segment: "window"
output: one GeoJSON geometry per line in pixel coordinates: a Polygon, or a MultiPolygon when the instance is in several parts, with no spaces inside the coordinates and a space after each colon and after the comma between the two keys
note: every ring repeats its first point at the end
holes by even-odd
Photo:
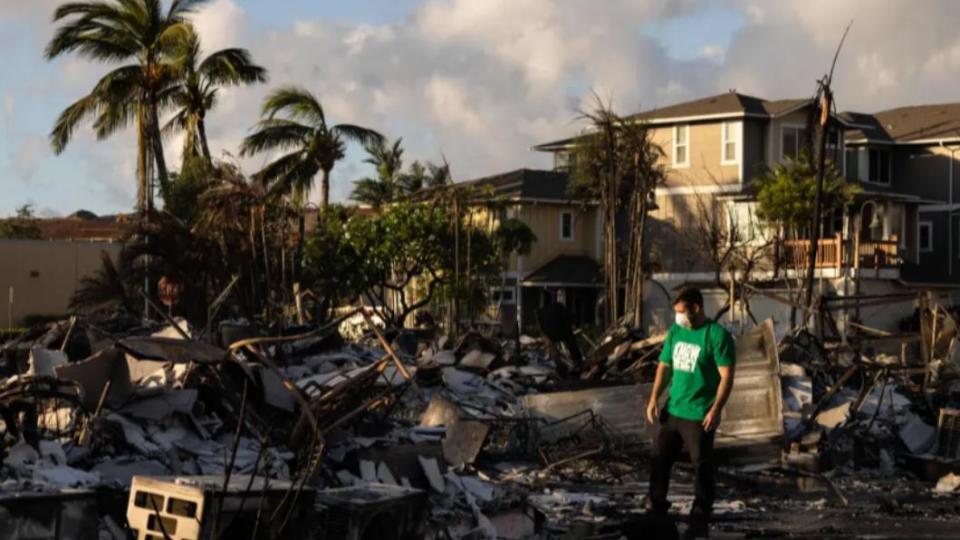
{"type": "Polygon", "coordinates": [[[859,180],[859,152],[857,148],[846,148],[845,165],[846,165],[845,176],[847,180],[859,180]]]}
{"type": "Polygon", "coordinates": [[[514,288],[495,288],[491,290],[491,303],[498,304],[511,305],[515,304],[514,288]]]}
{"type": "Polygon", "coordinates": [[[873,183],[890,184],[890,153],[888,150],[874,149],[869,149],[868,181],[873,183]]]}
{"type": "Polygon", "coordinates": [[[796,159],[800,156],[801,152],[805,147],[807,137],[805,128],[801,126],[781,126],[781,157],[784,158],[796,159]]]}
{"type": "Polygon", "coordinates": [[[573,213],[569,211],[562,211],[560,217],[560,240],[572,241],[574,237],[574,226],[573,213]]]}
{"type": "Polygon", "coordinates": [[[729,218],[727,235],[729,244],[744,241],[753,241],[756,237],[756,233],[754,225],[752,203],[734,202],[730,202],[728,209],[729,218]]]}
{"type": "Polygon", "coordinates": [[[685,167],[689,166],[689,125],[679,125],[674,127],[673,160],[673,167],[685,167]]]}
{"type": "Polygon", "coordinates": [[[739,136],[739,131],[740,123],[736,122],[723,122],[721,125],[722,164],[734,164],[738,162],[737,147],[739,136]]]}
{"type": "Polygon", "coordinates": [[[554,169],[558,171],[565,171],[570,169],[570,152],[554,152],[554,169]]]}
{"type": "Polygon", "coordinates": [[[920,252],[933,252],[933,224],[929,221],[922,221],[918,223],[918,244],[920,252]]]}

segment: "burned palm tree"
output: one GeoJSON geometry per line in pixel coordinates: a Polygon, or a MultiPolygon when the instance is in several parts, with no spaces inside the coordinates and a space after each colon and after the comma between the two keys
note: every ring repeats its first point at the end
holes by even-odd
{"type": "Polygon", "coordinates": [[[643,287],[645,279],[645,239],[647,214],[653,203],[654,188],[664,180],[664,173],[658,161],[663,154],[662,149],[653,142],[646,125],[633,118],[620,116],[597,96],[595,109],[581,114],[589,124],[586,133],[577,138],[571,153],[572,171],[570,190],[574,197],[598,201],[603,217],[604,258],[603,262],[608,324],[614,324],[620,316],[619,291],[624,288],[627,311],[632,312],[632,323],[637,326],[641,324],[643,287]],[[620,253],[622,243],[617,228],[617,214],[620,207],[628,208],[627,253],[620,253]]]}

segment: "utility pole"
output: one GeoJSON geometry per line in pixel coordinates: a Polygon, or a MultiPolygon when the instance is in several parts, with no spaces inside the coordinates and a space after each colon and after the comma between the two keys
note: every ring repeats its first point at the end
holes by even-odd
{"type": "Polygon", "coordinates": [[[816,189],[814,201],[814,214],[811,226],[811,237],[806,280],[805,279],[804,324],[808,326],[813,305],[813,290],[822,215],[822,203],[825,168],[827,128],[830,124],[830,114],[833,106],[832,79],[838,56],[853,21],[846,28],[837,49],[829,73],[819,83],[816,102],[819,106],[819,116],[818,123],[816,189]]]}
{"type": "Polygon", "coordinates": [[[818,123],[818,133],[816,154],[817,158],[817,179],[814,203],[814,213],[811,228],[811,237],[809,255],[805,285],[805,297],[804,306],[808,309],[804,316],[807,322],[812,307],[815,272],[822,217],[822,196],[825,173],[825,156],[827,132],[831,107],[832,98],[829,77],[820,83],[819,97],[820,115],[818,123]]]}

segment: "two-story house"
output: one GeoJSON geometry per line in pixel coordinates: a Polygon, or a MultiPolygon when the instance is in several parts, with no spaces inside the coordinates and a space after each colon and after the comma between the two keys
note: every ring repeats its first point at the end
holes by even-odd
{"type": "Polygon", "coordinates": [[[601,228],[596,204],[572,199],[567,192],[568,176],[565,171],[520,169],[457,184],[479,188],[475,192],[494,197],[504,208],[502,215],[493,218],[515,218],[525,223],[537,237],[528,254],[511,254],[500,286],[491,291],[491,311],[507,329],[518,323],[523,328],[537,325],[536,311],[550,299],[563,302],[571,312],[574,322],[579,325],[594,323],[602,282],[600,270],[601,228]]]}
{"type": "Polygon", "coordinates": [[[960,183],[956,180],[957,154],[960,149],[960,103],[901,107],[872,114],[850,113],[846,115],[860,127],[847,133],[846,160],[847,177],[862,181],[868,194],[876,199],[865,204],[862,219],[865,225],[875,212],[881,213],[884,228],[894,225],[898,216],[902,221],[901,231],[911,241],[903,242],[901,277],[905,282],[917,285],[960,286],[960,203],[960,183]],[[891,197],[909,198],[917,203],[915,212],[900,216],[881,201],[891,197]]]}
{"type": "MultiPolygon", "coordinates": [[[[960,269],[960,217],[955,217],[953,166],[960,123],[960,106],[906,107],[876,114],[844,113],[832,116],[827,142],[828,156],[850,181],[859,183],[861,189],[853,204],[824,218],[816,272],[829,293],[850,294],[854,291],[882,294],[912,287],[957,286],[960,269]]],[[[656,191],[656,207],[653,211],[648,258],[655,270],[651,279],[663,287],[650,287],[649,309],[663,309],[667,290],[685,283],[713,284],[718,270],[704,245],[704,226],[722,220],[757,247],[775,245],[769,263],[753,270],[752,278],[773,283],[803,274],[808,243],[803,239],[777,233],[757,219],[753,182],[758,176],[786,158],[797,157],[809,139],[811,99],[768,100],[730,92],[635,114],[631,117],[650,126],[653,141],[662,147],[666,180],[656,191]]],[[[552,153],[558,169],[566,166],[575,137],[537,145],[534,149],[552,153]]]]}

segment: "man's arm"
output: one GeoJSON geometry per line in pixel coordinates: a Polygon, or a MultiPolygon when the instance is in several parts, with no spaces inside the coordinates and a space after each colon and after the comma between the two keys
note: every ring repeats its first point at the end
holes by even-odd
{"type": "Polygon", "coordinates": [[[652,390],[648,403],[647,410],[647,419],[650,424],[655,423],[655,419],[659,416],[659,408],[658,404],[660,396],[666,388],[670,381],[672,374],[672,367],[664,362],[659,362],[657,368],[652,390]]]}
{"type": "Polygon", "coordinates": [[[731,393],[733,383],[735,368],[734,364],[727,366],[718,366],[718,371],[721,379],[718,388],[716,397],[712,406],[703,420],[703,426],[706,431],[713,431],[719,426],[722,414],[722,410],[726,403],[731,393]]]}

